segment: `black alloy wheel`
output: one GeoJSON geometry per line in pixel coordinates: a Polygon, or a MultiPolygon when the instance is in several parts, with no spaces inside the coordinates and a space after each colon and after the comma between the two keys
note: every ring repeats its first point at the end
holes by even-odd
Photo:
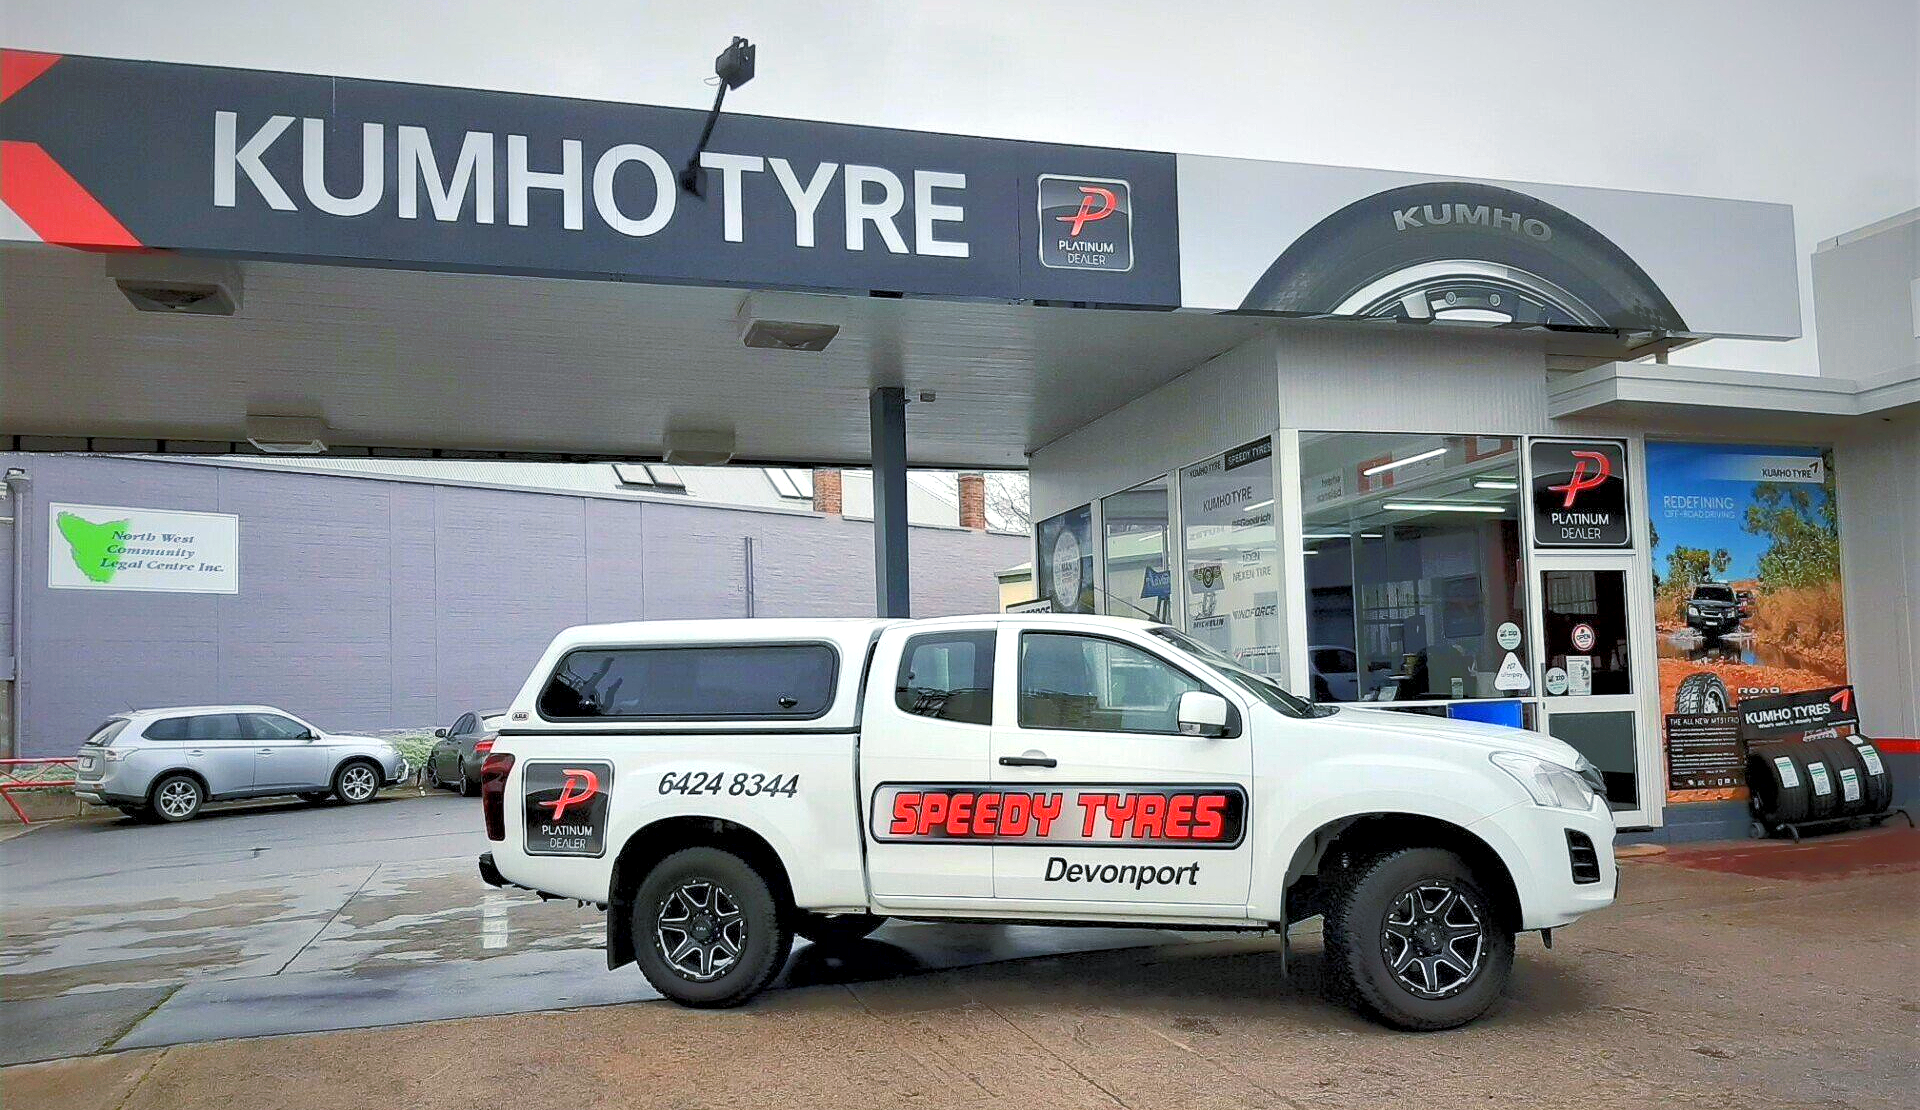
{"type": "Polygon", "coordinates": [[[794,934],[769,884],[749,863],[733,853],[714,847],[695,847],[676,852],[660,862],[641,880],[632,904],[636,962],[654,988],[669,999],[694,1007],[727,1007],[742,1004],[770,984],[785,965],[794,934]]]}

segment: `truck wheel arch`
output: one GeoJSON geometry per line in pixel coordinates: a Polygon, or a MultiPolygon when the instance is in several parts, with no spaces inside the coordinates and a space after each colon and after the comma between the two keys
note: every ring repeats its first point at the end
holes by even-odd
{"type": "Polygon", "coordinates": [[[607,961],[610,970],[634,961],[631,904],[632,893],[649,870],[663,858],[686,847],[704,846],[719,848],[742,857],[762,875],[782,907],[793,906],[792,885],[780,855],[762,834],[734,820],[707,816],[675,815],[648,824],[629,837],[616,857],[609,881],[607,913],[607,961]]]}
{"type": "Polygon", "coordinates": [[[1325,889],[1327,871],[1343,866],[1343,860],[1369,858],[1396,847],[1431,847],[1447,849],[1461,856],[1487,883],[1513,927],[1517,929],[1522,912],[1517,885],[1509,865],[1494,847],[1465,827],[1437,817],[1405,812],[1372,812],[1346,816],[1325,822],[1295,848],[1287,870],[1287,917],[1293,921],[1320,912],[1312,896],[1325,889]],[[1309,904],[1296,909],[1294,902],[1296,889],[1309,896],[1309,904]]]}

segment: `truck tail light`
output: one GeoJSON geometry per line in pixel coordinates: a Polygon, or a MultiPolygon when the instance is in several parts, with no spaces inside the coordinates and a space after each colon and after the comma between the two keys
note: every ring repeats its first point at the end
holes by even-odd
{"type": "Polygon", "coordinates": [[[481,795],[486,834],[490,841],[503,841],[505,837],[505,796],[508,777],[514,764],[514,756],[510,753],[490,753],[486,756],[481,769],[481,795]]]}
{"type": "Polygon", "coordinates": [[[484,755],[490,753],[494,746],[495,741],[492,739],[484,739],[477,742],[474,747],[474,751],[478,754],[484,755]]]}

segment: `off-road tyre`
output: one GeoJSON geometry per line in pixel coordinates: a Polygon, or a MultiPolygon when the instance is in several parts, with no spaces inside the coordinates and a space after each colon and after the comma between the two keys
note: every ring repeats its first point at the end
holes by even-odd
{"type": "MultiPolygon", "coordinates": [[[[702,1009],[740,1006],[771,984],[786,964],[794,936],[787,912],[764,877],[749,863],[733,853],[715,847],[694,847],[675,852],[653,867],[639,883],[631,903],[633,948],[636,962],[650,984],[664,996],[683,1005],[702,1009]],[[710,978],[698,978],[673,961],[676,954],[666,949],[676,935],[687,938],[691,933],[662,930],[662,918],[676,919],[688,905],[675,897],[704,884],[726,895],[713,901],[737,910],[743,930],[731,963],[710,978]]],[[[715,918],[725,918],[726,912],[716,907],[715,918]]]]}
{"type": "MultiPolygon", "coordinates": [[[[1324,931],[1329,993],[1386,1025],[1409,1031],[1433,1031],[1460,1026],[1480,1016],[1498,1000],[1509,978],[1514,952],[1514,925],[1501,902],[1461,856],[1438,848],[1404,848],[1363,859],[1337,874],[1327,894],[1324,931]],[[1423,997],[1402,983],[1389,964],[1389,920],[1408,894],[1425,885],[1453,890],[1469,907],[1480,928],[1478,958],[1458,985],[1442,983],[1443,997],[1423,997]]],[[[1465,913],[1454,918],[1464,929],[1465,913]]]]}
{"type": "Polygon", "coordinates": [[[1696,672],[1686,677],[1676,690],[1674,712],[1680,714],[1726,713],[1733,704],[1728,688],[1719,676],[1710,672],[1696,672]]]}
{"type": "Polygon", "coordinates": [[[848,914],[829,916],[802,911],[794,915],[793,931],[816,945],[827,947],[852,943],[870,935],[887,921],[886,916],[866,914],[848,914]]]}

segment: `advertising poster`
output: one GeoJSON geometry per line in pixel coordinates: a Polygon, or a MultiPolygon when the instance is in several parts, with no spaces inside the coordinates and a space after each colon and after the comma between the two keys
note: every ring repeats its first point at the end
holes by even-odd
{"type": "Polygon", "coordinates": [[[1188,632],[1227,653],[1250,670],[1266,674],[1283,673],[1278,598],[1278,548],[1271,441],[1263,438],[1183,470],[1180,488],[1188,632]]]}
{"type": "Polygon", "coordinates": [[[58,503],[48,505],[47,585],[55,589],[226,594],[238,594],[238,519],[237,515],[58,503]]]}
{"type": "Polygon", "coordinates": [[[1082,506],[1042,521],[1036,527],[1037,559],[1035,569],[1038,599],[1049,602],[1051,613],[1095,613],[1094,592],[1093,544],[1091,534],[1091,506],[1082,506]]]}
{"type": "Polygon", "coordinates": [[[1818,447],[1648,442],[1647,456],[1660,684],[1672,802],[1742,797],[1742,757],[1734,738],[1743,701],[1831,690],[1847,683],[1842,581],[1831,449],[1818,447]]]}

